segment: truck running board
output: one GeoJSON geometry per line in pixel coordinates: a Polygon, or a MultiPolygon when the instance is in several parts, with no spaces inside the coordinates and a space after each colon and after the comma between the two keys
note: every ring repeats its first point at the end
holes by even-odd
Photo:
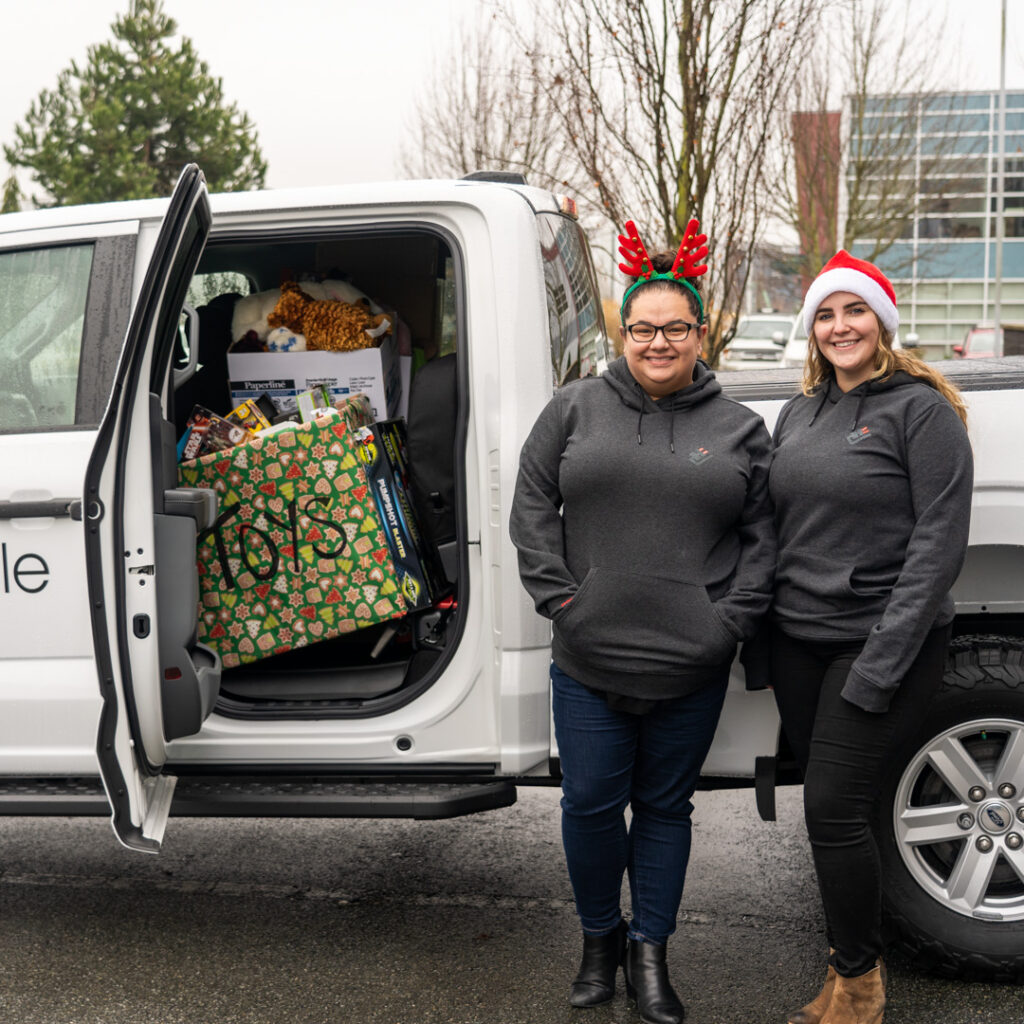
{"type": "MultiPolygon", "coordinates": [[[[516,787],[509,781],[484,782],[416,783],[405,781],[358,782],[315,778],[266,779],[179,777],[170,810],[171,817],[325,817],[441,819],[509,806],[516,802],[516,787]]],[[[0,779],[0,816],[108,816],[111,811],[99,778],[44,778],[0,779]]]]}

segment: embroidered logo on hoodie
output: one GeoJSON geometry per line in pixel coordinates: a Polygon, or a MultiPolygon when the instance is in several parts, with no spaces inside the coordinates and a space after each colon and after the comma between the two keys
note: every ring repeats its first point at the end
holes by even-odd
{"type": "Polygon", "coordinates": [[[689,454],[690,461],[696,465],[701,464],[711,458],[711,454],[705,447],[700,446],[689,454]]]}
{"type": "Polygon", "coordinates": [[[870,435],[870,429],[866,426],[859,427],[859,429],[852,431],[846,435],[846,439],[851,446],[855,445],[870,435]]]}

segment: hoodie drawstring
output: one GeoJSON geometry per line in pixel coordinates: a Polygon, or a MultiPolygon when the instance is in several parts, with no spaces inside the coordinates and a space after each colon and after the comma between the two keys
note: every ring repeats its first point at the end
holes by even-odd
{"type": "MultiPolygon", "coordinates": [[[[637,431],[637,441],[638,445],[642,445],[642,426],[645,409],[645,393],[638,383],[635,386],[638,401],[639,409],[637,431]]],[[[674,406],[669,412],[670,420],[670,452],[674,454],[675,450],[674,445],[674,425],[676,410],[674,406]]]]}
{"type": "Polygon", "coordinates": [[[866,387],[859,396],[854,417],[853,423],[850,431],[855,432],[857,428],[863,405],[868,393],[866,387]]]}
{"type": "Polygon", "coordinates": [[[820,397],[818,403],[808,424],[808,426],[812,426],[820,413],[824,407],[827,400],[827,387],[822,386],[820,393],[820,397]]]}
{"type": "MultiPolygon", "coordinates": [[[[856,431],[865,400],[868,396],[869,391],[869,387],[862,387],[857,397],[857,402],[853,422],[851,426],[851,431],[856,431]]],[[[825,406],[828,399],[828,385],[821,387],[820,397],[808,425],[813,425],[819,414],[825,406]]]]}
{"type": "MultiPolygon", "coordinates": [[[[615,392],[623,405],[637,413],[636,428],[637,446],[644,445],[644,417],[655,412],[669,414],[669,447],[671,454],[675,454],[676,413],[685,413],[722,393],[722,386],[704,361],[699,359],[695,363],[691,383],[657,400],[650,397],[630,371],[625,356],[621,356],[610,364],[600,378],[615,392]]],[[[659,438],[662,419],[657,418],[659,438]]],[[[682,439],[681,443],[685,448],[686,442],[682,439]]]]}

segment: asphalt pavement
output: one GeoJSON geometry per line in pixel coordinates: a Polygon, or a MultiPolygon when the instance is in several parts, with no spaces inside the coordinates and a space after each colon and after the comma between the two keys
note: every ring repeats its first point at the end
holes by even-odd
{"type": "MultiPolygon", "coordinates": [[[[560,846],[558,792],[524,788],[515,807],[441,822],[250,819],[171,819],[161,854],[149,857],[119,848],[105,819],[0,819],[0,1024],[557,1024],[635,1024],[638,1018],[621,988],[613,1002],[591,1011],[572,1010],[564,1000],[577,963],[580,940],[560,846]]],[[[813,996],[823,976],[825,947],[797,788],[779,793],[779,822],[758,820],[751,791],[697,793],[693,855],[677,933],[668,946],[672,975],[693,1024],[784,1024],[787,1011],[813,996]]],[[[1007,1024],[1024,1020],[1024,986],[943,980],[921,974],[897,959],[890,961],[887,1024],[1007,1024]]]]}

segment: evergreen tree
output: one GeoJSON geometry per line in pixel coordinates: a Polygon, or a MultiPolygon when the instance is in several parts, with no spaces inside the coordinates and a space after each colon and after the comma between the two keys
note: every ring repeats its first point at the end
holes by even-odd
{"type": "Polygon", "coordinates": [[[225,103],[221,81],[198,56],[190,39],[184,37],[175,45],[176,22],[163,11],[163,0],[131,0],[128,14],[118,17],[112,26],[114,40],[89,47],[84,65],[74,62],[60,74],[55,90],[43,90],[31,105],[23,123],[15,127],[15,144],[3,148],[11,167],[26,167],[46,195],[32,198],[38,207],[169,195],[182,167],[191,160],[201,165],[212,191],[231,191],[263,187],[266,167],[251,120],[233,104],[225,103]]]}
{"type": "Polygon", "coordinates": [[[0,213],[5,213],[18,212],[21,208],[21,201],[22,197],[19,185],[14,175],[12,173],[4,182],[0,196],[0,213]]]}

